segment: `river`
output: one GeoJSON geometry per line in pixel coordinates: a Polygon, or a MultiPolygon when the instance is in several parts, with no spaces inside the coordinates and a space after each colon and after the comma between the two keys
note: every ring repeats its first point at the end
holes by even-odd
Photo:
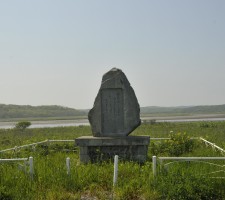
{"type": "MultiPolygon", "coordinates": [[[[60,120],[42,121],[31,121],[31,126],[28,128],[40,128],[55,127],[59,127],[78,126],[82,126],[82,125],[86,126],[90,125],[88,119],[81,119],[79,120],[60,120]]],[[[202,118],[193,118],[175,117],[170,117],[166,118],[158,118],[157,117],[156,122],[185,122],[204,121],[225,121],[225,119],[224,117],[202,118]]],[[[9,129],[15,127],[15,124],[18,122],[0,122],[0,129],[9,129]]],[[[154,119],[152,118],[144,118],[141,120],[145,120],[148,121],[154,119]]]]}
{"type": "MultiPolygon", "coordinates": [[[[89,125],[89,123],[87,119],[82,119],[80,120],[57,120],[39,121],[31,121],[31,126],[28,128],[39,128],[56,127],[63,127],[74,126],[89,125]]],[[[15,127],[15,124],[18,122],[0,122],[0,129],[9,129],[15,127]]]]}

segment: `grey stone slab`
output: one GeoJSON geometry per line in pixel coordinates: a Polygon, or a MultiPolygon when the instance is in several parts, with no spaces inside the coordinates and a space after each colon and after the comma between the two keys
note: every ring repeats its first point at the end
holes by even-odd
{"type": "Polygon", "coordinates": [[[83,163],[87,163],[91,162],[90,156],[87,154],[85,155],[80,155],[80,162],[83,163]]]}
{"type": "Polygon", "coordinates": [[[134,91],[124,73],[120,69],[114,68],[102,76],[102,82],[93,107],[88,114],[88,118],[91,125],[93,136],[97,137],[126,136],[130,134],[133,130],[141,124],[140,115],[140,108],[134,91]]]}
{"type": "Polygon", "coordinates": [[[150,141],[150,137],[148,136],[135,136],[113,137],[100,137],[85,136],[75,139],[75,143],[80,147],[80,161],[84,163],[92,162],[92,163],[105,161],[108,160],[113,160],[114,156],[118,155],[120,159],[124,160],[135,161],[141,163],[145,162],[147,158],[148,146],[150,141]]]}
{"type": "Polygon", "coordinates": [[[113,89],[109,88],[111,89],[102,89],[101,92],[101,123],[102,133],[107,136],[107,135],[111,135],[112,133],[116,135],[121,133],[124,132],[124,102],[123,91],[124,90],[115,88],[113,89]]]}
{"type": "Polygon", "coordinates": [[[124,160],[135,161],[142,163],[146,161],[147,157],[148,147],[150,140],[150,136],[128,136],[131,132],[141,124],[140,115],[140,108],[136,97],[134,91],[124,73],[120,69],[114,68],[102,76],[102,82],[93,107],[88,114],[88,118],[91,125],[93,136],[85,136],[77,138],[75,140],[76,145],[80,147],[80,161],[84,163],[93,162],[99,162],[107,160],[113,160],[114,156],[118,155],[120,159],[124,160]]]}
{"type": "Polygon", "coordinates": [[[150,136],[133,136],[115,137],[101,137],[85,136],[81,136],[83,137],[76,138],[75,141],[76,145],[79,146],[124,146],[122,145],[126,146],[133,145],[131,146],[145,145],[149,145],[150,140],[150,136]]]}
{"type": "Polygon", "coordinates": [[[84,155],[88,154],[88,150],[87,146],[80,146],[80,154],[84,155]]]}

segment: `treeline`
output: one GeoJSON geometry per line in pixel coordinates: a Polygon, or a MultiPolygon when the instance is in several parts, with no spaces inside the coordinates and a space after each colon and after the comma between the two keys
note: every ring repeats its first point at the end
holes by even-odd
{"type": "Polygon", "coordinates": [[[188,114],[225,114],[225,104],[223,105],[216,105],[198,106],[192,106],[174,107],[159,107],[155,106],[143,107],[141,109],[141,114],[179,114],[187,115],[188,114]]]}
{"type": "Polygon", "coordinates": [[[48,106],[40,106],[20,105],[10,105],[0,104],[0,119],[22,118],[38,118],[57,117],[68,117],[85,116],[87,115],[85,111],[78,110],[61,106],[54,105],[48,106]]]}

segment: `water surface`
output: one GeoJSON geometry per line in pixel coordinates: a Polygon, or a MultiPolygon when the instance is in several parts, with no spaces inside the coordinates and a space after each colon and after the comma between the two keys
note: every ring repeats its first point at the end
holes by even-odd
{"type": "MultiPolygon", "coordinates": [[[[31,126],[28,128],[35,128],[60,127],[76,126],[80,126],[84,125],[86,126],[90,125],[88,119],[82,119],[78,120],[60,120],[42,121],[31,121],[31,126]]],[[[225,121],[225,118],[186,118],[188,119],[182,118],[183,119],[176,118],[172,119],[170,118],[168,119],[156,119],[156,122],[188,122],[207,121],[225,121]]],[[[17,122],[0,122],[0,129],[7,129],[14,128],[17,122]]],[[[148,120],[149,119],[144,118],[147,122],[148,120]]]]}

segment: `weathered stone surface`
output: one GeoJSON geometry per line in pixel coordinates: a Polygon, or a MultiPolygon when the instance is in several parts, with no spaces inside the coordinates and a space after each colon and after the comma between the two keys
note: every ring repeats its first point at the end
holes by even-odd
{"type": "Polygon", "coordinates": [[[150,137],[148,136],[134,136],[112,137],[100,137],[85,136],[75,139],[76,145],[80,146],[80,160],[82,163],[95,162],[100,162],[109,160],[113,160],[114,156],[118,155],[120,159],[125,160],[135,161],[140,163],[144,163],[146,161],[147,157],[148,146],[150,141],[150,137]]]}
{"type": "Polygon", "coordinates": [[[114,68],[103,75],[101,86],[98,93],[93,106],[88,115],[88,118],[91,125],[93,135],[96,137],[109,137],[114,136],[116,137],[129,135],[135,128],[139,126],[141,122],[140,117],[140,108],[136,97],[134,91],[126,77],[124,73],[120,69],[114,68]]]}
{"type": "Polygon", "coordinates": [[[101,86],[94,103],[94,107],[90,111],[88,116],[94,137],[90,136],[85,136],[74,139],[76,144],[80,149],[80,161],[84,163],[93,162],[99,162],[107,160],[113,160],[114,156],[118,155],[120,159],[135,161],[141,163],[145,162],[147,158],[148,147],[150,140],[150,136],[127,136],[141,123],[140,116],[140,108],[135,93],[125,75],[120,69],[113,68],[103,76],[101,86]]]}

